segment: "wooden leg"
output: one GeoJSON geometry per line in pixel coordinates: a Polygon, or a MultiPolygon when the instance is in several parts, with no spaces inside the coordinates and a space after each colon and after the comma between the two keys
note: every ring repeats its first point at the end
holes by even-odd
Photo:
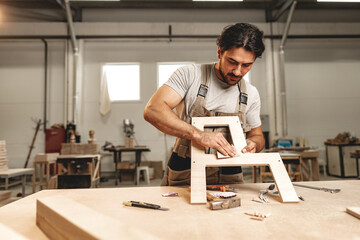
{"type": "Polygon", "coordinates": [[[44,180],[43,182],[44,175],[43,177],[44,171],[44,164],[42,163],[40,163],[40,167],[39,182],[40,188],[42,191],[44,184],[44,180]]]}
{"type": "Polygon", "coordinates": [[[257,181],[257,167],[255,166],[253,166],[253,183],[256,183],[257,181]]]}
{"type": "Polygon", "coordinates": [[[34,171],[32,175],[32,193],[35,193],[36,189],[36,164],[34,161],[33,164],[34,171]]]}
{"type": "Polygon", "coordinates": [[[265,178],[265,166],[260,166],[260,182],[263,183],[265,178]]]}
{"type": "Polygon", "coordinates": [[[48,185],[49,184],[50,176],[50,165],[47,161],[46,166],[46,189],[48,185]]]}
{"type": "Polygon", "coordinates": [[[311,160],[311,167],[312,173],[311,171],[312,175],[312,180],[314,181],[318,181],[320,180],[319,173],[319,168],[318,159],[316,158],[312,159],[311,160]]]}

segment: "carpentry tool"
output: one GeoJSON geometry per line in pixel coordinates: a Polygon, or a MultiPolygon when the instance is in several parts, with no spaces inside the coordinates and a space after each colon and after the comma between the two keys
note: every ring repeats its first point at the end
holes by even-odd
{"type": "Polygon", "coordinates": [[[234,197],[234,198],[219,200],[215,201],[211,201],[210,204],[210,209],[213,210],[217,210],[233,208],[241,206],[241,199],[238,197],[234,197]]]}
{"type": "Polygon", "coordinates": [[[220,191],[224,192],[228,191],[232,191],[231,192],[235,190],[228,185],[222,186],[224,185],[207,185],[207,189],[206,187],[207,190],[220,191]]]}
{"type": "Polygon", "coordinates": [[[268,198],[263,195],[263,192],[260,192],[259,194],[259,198],[266,203],[270,202],[269,201],[268,198]]]}
{"type": "Polygon", "coordinates": [[[163,208],[159,205],[143,202],[135,201],[127,200],[129,201],[125,201],[124,200],[123,205],[128,206],[144,208],[154,209],[157,210],[161,210],[166,211],[170,209],[166,208],[163,208]]]}
{"type": "Polygon", "coordinates": [[[332,193],[337,193],[341,191],[341,189],[334,189],[321,187],[317,187],[309,186],[305,185],[293,184],[295,186],[307,188],[317,190],[319,190],[332,193]]]}

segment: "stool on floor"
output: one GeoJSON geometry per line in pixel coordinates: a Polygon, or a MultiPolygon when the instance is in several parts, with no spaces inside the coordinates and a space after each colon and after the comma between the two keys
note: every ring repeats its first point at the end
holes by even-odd
{"type": "Polygon", "coordinates": [[[150,184],[149,169],[149,167],[147,166],[138,166],[136,169],[135,184],[138,185],[139,183],[140,177],[140,173],[143,172],[144,179],[146,183],[146,184],[150,184]]]}

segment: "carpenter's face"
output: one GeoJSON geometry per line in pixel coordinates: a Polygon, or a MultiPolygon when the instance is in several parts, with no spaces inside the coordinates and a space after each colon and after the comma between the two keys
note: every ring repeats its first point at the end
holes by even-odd
{"type": "Polygon", "coordinates": [[[217,63],[216,70],[221,71],[223,75],[224,79],[223,80],[230,85],[234,85],[238,83],[245,75],[251,68],[256,58],[253,52],[249,51],[242,47],[238,48],[234,47],[221,53],[220,48],[218,48],[218,53],[219,62],[217,63]]]}

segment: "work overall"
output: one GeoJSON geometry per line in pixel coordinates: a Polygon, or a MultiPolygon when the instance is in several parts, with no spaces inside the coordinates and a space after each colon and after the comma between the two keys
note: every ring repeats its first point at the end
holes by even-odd
{"type": "MultiPolygon", "coordinates": [[[[238,84],[239,92],[239,99],[238,99],[235,113],[226,113],[210,111],[205,108],[206,96],[208,89],[208,81],[210,78],[213,65],[211,64],[201,65],[201,84],[198,91],[197,97],[187,116],[185,116],[185,109],[184,105],[181,105],[182,109],[177,109],[180,118],[190,124],[191,124],[191,117],[235,116],[239,117],[244,133],[250,131],[251,129],[246,122],[246,117],[245,113],[247,101],[246,85],[243,78],[238,84]]],[[[190,185],[191,165],[191,141],[186,139],[177,138],[161,184],[163,186],[186,185],[190,185]]],[[[206,167],[206,180],[207,184],[236,183],[243,183],[243,175],[241,167],[206,167]]],[[[230,144],[232,144],[231,136],[227,127],[217,127],[215,128],[205,128],[204,131],[214,131],[221,132],[230,144]]],[[[216,154],[216,149],[212,148],[205,148],[205,152],[209,154],[216,154]]]]}

